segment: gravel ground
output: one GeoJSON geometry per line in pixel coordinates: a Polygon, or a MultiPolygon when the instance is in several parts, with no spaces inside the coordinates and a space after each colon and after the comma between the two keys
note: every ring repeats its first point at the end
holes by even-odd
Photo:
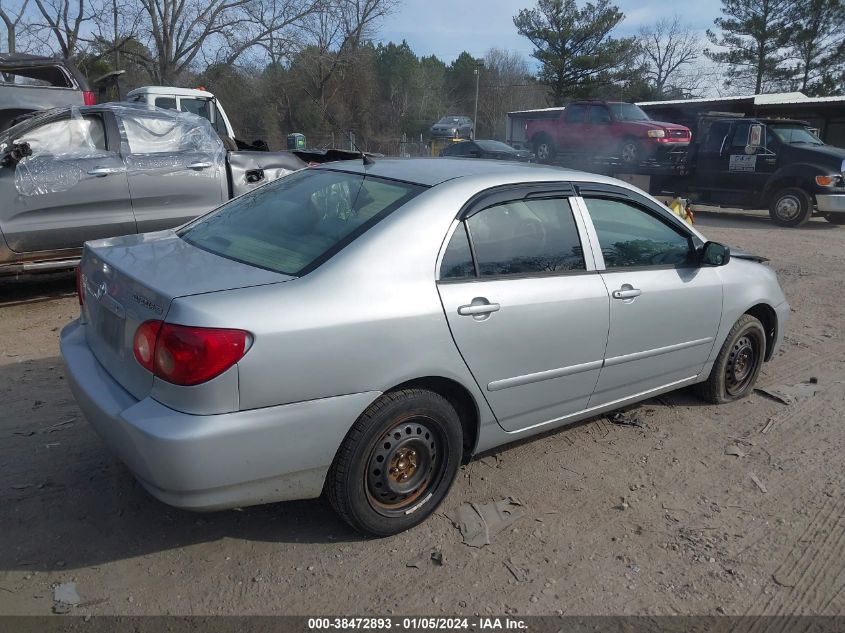
{"type": "Polygon", "coordinates": [[[699,212],[699,227],[711,238],[770,258],[794,310],[782,350],[764,369],[758,385],[795,384],[816,379],[817,394],[786,405],[758,393],[733,405],[708,406],[684,389],[630,409],[643,426],[622,426],[597,418],[476,459],[464,467],[446,502],[435,516],[410,532],[380,540],[362,539],[339,521],[321,499],[199,515],[174,509],[153,500],[109,454],[81,415],[66,385],[58,352],[58,330],[78,313],[72,278],[65,275],[0,283],[0,540],[0,614],[50,614],[55,584],[75,581],[80,601],[76,614],[755,614],[845,614],[845,452],[841,419],[845,397],[845,317],[841,308],[845,274],[845,231],[817,218],[801,229],[778,229],[763,214],[699,212]],[[467,547],[445,514],[465,502],[482,503],[509,496],[519,499],[526,514],[482,549],[467,547]],[[430,560],[434,552],[442,553],[442,566],[430,560]]]}

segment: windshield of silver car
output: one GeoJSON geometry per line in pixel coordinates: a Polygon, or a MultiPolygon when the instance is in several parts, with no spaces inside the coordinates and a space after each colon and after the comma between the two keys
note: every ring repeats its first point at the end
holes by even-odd
{"type": "Polygon", "coordinates": [[[422,186],[352,173],[317,169],[308,169],[297,172],[240,197],[192,223],[180,232],[181,238],[196,247],[233,260],[288,275],[301,276],[318,266],[388,215],[424,190],[422,186]]]}

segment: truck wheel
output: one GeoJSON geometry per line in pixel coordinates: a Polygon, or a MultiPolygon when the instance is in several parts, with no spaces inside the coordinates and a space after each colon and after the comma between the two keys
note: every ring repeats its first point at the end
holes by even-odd
{"type": "Polygon", "coordinates": [[[555,158],[557,151],[553,141],[547,136],[542,136],[534,141],[534,152],[539,162],[547,164],[551,163],[555,158]]]}
{"type": "Polygon", "coordinates": [[[828,222],[838,225],[845,225],[845,213],[828,213],[823,215],[828,222]]]}
{"type": "Polygon", "coordinates": [[[449,402],[438,394],[423,389],[406,389],[385,394],[371,405],[353,425],[338,452],[328,474],[325,488],[329,501],[337,513],[354,528],[363,533],[379,536],[388,536],[413,527],[431,515],[445,497],[455,478],[462,456],[462,427],[457,414],[449,402]]]}
{"type": "Polygon", "coordinates": [[[797,227],[802,225],[810,219],[813,209],[813,202],[810,194],[798,187],[789,187],[781,190],[772,197],[769,209],[770,217],[776,225],[787,227],[797,227]]]}
{"type": "Polygon", "coordinates": [[[618,154],[623,165],[627,167],[633,167],[638,165],[643,159],[643,152],[639,142],[636,139],[628,138],[623,140],[619,147],[618,154]]]}

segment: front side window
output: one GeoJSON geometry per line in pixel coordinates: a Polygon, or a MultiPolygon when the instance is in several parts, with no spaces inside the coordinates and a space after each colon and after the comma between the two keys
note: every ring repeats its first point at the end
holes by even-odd
{"type": "Polygon", "coordinates": [[[567,106],[564,111],[564,121],[567,123],[581,123],[585,121],[586,105],[573,105],[567,106]]]}
{"type": "Polygon", "coordinates": [[[610,114],[607,108],[603,106],[592,106],[590,109],[590,122],[594,124],[604,124],[611,123],[611,119],[610,114]]]}
{"type": "Polygon", "coordinates": [[[576,225],[568,201],[564,199],[540,199],[536,200],[520,200],[497,205],[476,213],[466,221],[474,248],[480,276],[493,276],[577,271],[585,269],[585,263],[576,225]]]}
{"type": "Polygon", "coordinates": [[[323,170],[302,170],[235,199],[183,229],[179,235],[187,242],[209,252],[250,265],[289,275],[303,275],[425,189],[421,186],[356,174],[323,170]]]}
{"type": "Polygon", "coordinates": [[[586,198],[585,202],[594,225],[607,269],[650,266],[679,265],[689,264],[693,252],[690,238],[644,210],[629,203],[617,200],[597,198],[586,198]]]}
{"type": "Polygon", "coordinates": [[[614,103],[609,105],[617,121],[646,121],[650,120],[649,116],[640,108],[637,105],[629,103],[614,103]]]}
{"type": "Polygon", "coordinates": [[[182,97],[180,100],[180,107],[181,111],[191,113],[209,120],[211,119],[208,99],[199,99],[182,97]]]}
{"type": "Polygon", "coordinates": [[[50,122],[35,128],[22,134],[14,139],[29,143],[33,154],[49,154],[53,155],[72,154],[77,155],[106,150],[105,134],[102,119],[97,116],[75,116],[50,122]]]}

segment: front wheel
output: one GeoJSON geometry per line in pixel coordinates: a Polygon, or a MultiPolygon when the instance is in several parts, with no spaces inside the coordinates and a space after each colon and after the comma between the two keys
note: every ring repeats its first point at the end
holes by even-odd
{"type": "Polygon", "coordinates": [[[620,145],[618,153],[622,163],[625,167],[634,167],[640,164],[643,159],[643,151],[639,142],[635,139],[630,138],[624,140],[620,145]]]}
{"type": "Polygon", "coordinates": [[[752,391],[764,361],[766,350],[766,341],[765,332],[759,319],[745,313],[732,327],[715,361],[708,379],[696,386],[697,393],[703,400],[715,404],[727,403],[743,398],[752,391]]]}
{"type": "Polygon", "coordinates": [[[838,225],[845,225],[845,213],[825,213],[824,218],[829,222],[838,225]]]}
{"type": "Polygon", "coordinates": [[[419,389],[408,389],[385,394],[370,406],[355,423],[342,444],[327,477],[326,490],[329,501],[337,513],[357,531],[377,536],[386,536],[398,533],[422,522],[434,511],[445,497],[455,478],[462,455],[462,428],[457,413],[448,401],[436,393],[419,389]]]}
{"type": "Polygon", "coordinates": [[[798,187],[788,187],[777,192],[772,198],[769,210],[770,216],[775,224],[786,227],[797,227],[802,225],[810,219],[813,209],[813,200],[809,193],[798,187]]]}

